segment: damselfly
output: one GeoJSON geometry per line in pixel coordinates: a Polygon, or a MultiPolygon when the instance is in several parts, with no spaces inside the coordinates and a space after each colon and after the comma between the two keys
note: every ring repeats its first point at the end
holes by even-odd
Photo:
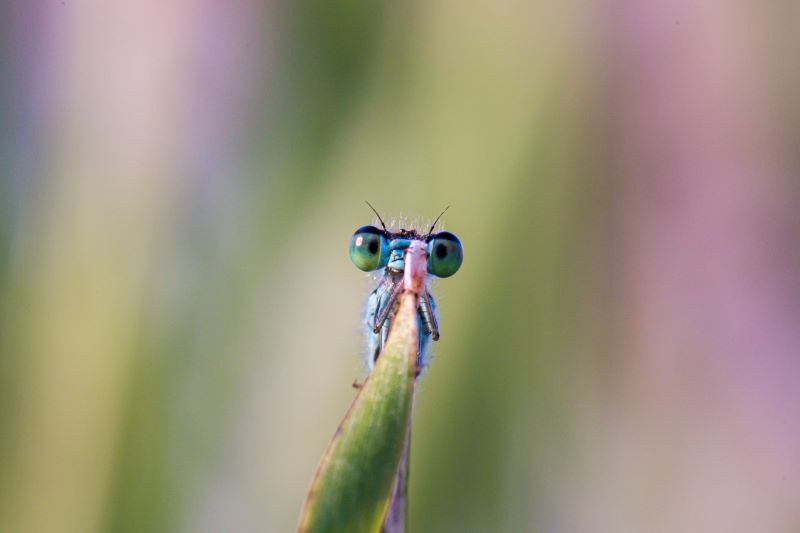
{"type": "MultiPolygon", "coordinates": [[[[367,364],[371,371],[388,337],[394,312],[403,286],[404,258],[406,250],[414,240],[426,243],[428,253],[428,274],[442,278],[450,277],[458,271],[463,261],[463,247],[457,236],[447,231],[433,233],[441,214],[437,218],[426,233],[421,233],[414,229],[401,229],[395,232],[389,231],[377,211],[368,203],[379,219],[382,229],[369,225],[356,230],[350,242],[350,258],[357,268],[367,272],[383,270],[383,274],[376,287],[369,295],[364,318],[367,338],[367,364]]],[[[440,337],[436,304],[426,287],[419,299],[418,311],[419,343],[417,374],[428,364],[428,344],[431,339],[435,341],[440,337]]]]}

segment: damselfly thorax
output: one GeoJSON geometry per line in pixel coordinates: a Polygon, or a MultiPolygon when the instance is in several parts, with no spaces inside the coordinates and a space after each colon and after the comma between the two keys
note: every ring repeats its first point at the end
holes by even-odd
{"type": "MultiPolygon", "coordinates": [[[[438,218],[427,232],[421,233],[414,229],[389,230],[378,215],[382,229],[372,226],[363,226],[354,233],[350,245],[350,257],[354,264],[364,272],[382,271],[382,276],[368,298],[365,314],[365,325],[367,340],[367,365],[371,371],[382,350],[390,331],[393,317],[403,285],[402,281],[405,265],[405,253],[413,241],[420,241],[427,247],[428,255],[427,269],[429,274],[441,278],[449,277],[457,272],[463,261],[463,246],[455,234],[444,231],[433,234],[438,218]]],[[[427,284],[420,295],[417,312],[419,334],[418,373],[428,364],[428,345],[430,340],[438,341],[440,334],[436,304],[428,289],[427,284]]]]}

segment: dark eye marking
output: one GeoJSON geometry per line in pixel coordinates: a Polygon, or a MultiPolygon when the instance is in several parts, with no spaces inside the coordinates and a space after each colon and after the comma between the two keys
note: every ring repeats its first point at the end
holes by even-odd
{"type": "Polygon", "coordinates": [[[440,243],[436,246],[435,253],[437,258],[439,259],[443,259],[447,254],[448,253],[446,245],[440,243]]]}
{"type": "Polygon", "coordinates": [[[368,247],[369,252],[373,255],[377,253],[379,248],[379,244],[377,240],[375,239],[374,239],[369,242],[368,247]]]}

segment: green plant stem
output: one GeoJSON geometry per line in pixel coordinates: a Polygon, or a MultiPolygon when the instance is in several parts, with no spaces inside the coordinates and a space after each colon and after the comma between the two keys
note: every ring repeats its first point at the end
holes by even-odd
{"type": "Polygon", "coordinates": [[[410,434],[411,422],[409,419],[409,427],[403,452],[395,480],[392,498],[382,529],[382,533],[406,533],[407,512],[408,508],[407,499],[408,482],[410,461],[410,434]]]}

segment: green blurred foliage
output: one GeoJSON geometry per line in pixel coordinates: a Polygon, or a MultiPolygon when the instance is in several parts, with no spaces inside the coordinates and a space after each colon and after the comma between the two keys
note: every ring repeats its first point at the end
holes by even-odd
{"type": "MultiPolygon", "coordinates": [[[[404,216],[425,223],[450,204],[443,223],[465,243],[465,263],[457,276],[434,284],[440,307],[442,336],[429,371],[420,382],[411,450],[410,531],[528,531],[560,487],[555,471],[572,461],[569,433],[573,397],[581,395],[581,344],[587,318],[577,312],[581,301],[592,297],[586,262],[595,202],[602,198],[603,163],[592,150],[598,115],[585,79],[592,57],[585,47],[579,6],[538,3],[389,3],[305,0],[270,4],[250,23],[216,37],[212,23],[197,40],[187,38],[190,58],[201,62],[205,52],[197,41],[245,37],[251,43],[245,65],[261,76],[195,80],[172,88],[187,99],[203,84],[252,83],[254,97],[240,105],[241,116],[221,132],[241,141],[206,159],[242,159],[232,174],[214,173],[194,180],[192,153],[198,134],[189,120],[175,129],[177,160],[154,163],[168,178],[154,183],[101,190],[109,168],[63,155],[84,132],[60,127],[71,101],[50,103],[30,156],[15,152],[24,140],[14,133],[26,122],[24,89],[36,84],[19,64],[50,65],[39,56],[27,56],[16,32],[2,46],[15,60],[3,67],[16,75],[0,94],[2,118],[13,123],[3,134],[0,215],[0,514],[0,531],[25,523],[37,532],[292,531],[318,459],[353,395],[350,383],[361,374],[360,310],[370,284],[347,260],[347,243],[354,229],[373,220],[363,201],[368,198],[388,220],[404,216]],[[49,355],[62,340],[75,350],[49,355]],[[64,399],[89,396],[62,410],[64,399]],[[50,501],[81,494],[49,509],[50,501]],[[71,182],[88,169],[83,186],[71,182]],[[83,454],[72,447],[98,446],[83,454]]],[[[62,17],[86,17],[81,6],[68,1],[62,17]]],[[[48,16],[20,10],[12,15],[26,22],[48,16]]],[[[105,34],[95,46],[117,53],[105,34]]],[[[36,35],[48,35],[58,23],[36,27],[36,35]]],[[[69,61],[56,53],[48,62],[69,61]]]]}

